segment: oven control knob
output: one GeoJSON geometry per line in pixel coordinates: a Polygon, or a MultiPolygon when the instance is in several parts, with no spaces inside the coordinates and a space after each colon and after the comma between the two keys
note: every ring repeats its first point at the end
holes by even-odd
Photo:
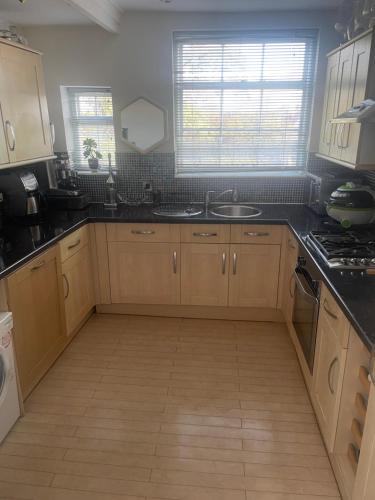
{"type": "Polygon", "coordinates": [[[371,264],[371,265],[375,266],[375,258],[374,258],[373,259],[372,258],[370,262],[371,264]]]}
{"type": "Polygon", "coordinates": [[[365,266],[369,266],[371,262],[370,259],[364,258],[363,257],[360,261],[361,264],[365,266]]]}
{"type": "Polygon", "coordinates": [[[358,265],[359,261],[359,260],[355,258],[351,258],[350,260],[350,264],[353,265],[358,265]]]}

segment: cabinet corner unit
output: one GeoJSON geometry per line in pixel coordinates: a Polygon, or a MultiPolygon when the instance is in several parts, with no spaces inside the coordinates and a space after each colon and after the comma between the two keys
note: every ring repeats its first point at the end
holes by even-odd
{"type": "Polygon", "coordinates": [[[42,64],[42,57],[40,53],[22,45],[9,42],[5,40],[0,40],[0,168],[4,168],[21,165],[48,159],[53,157],[53,128],[49,118],[42,64]]]}
{"type": "Polygon", "coordinates": [[[333,123],[332,120],[350,108],[361,103],[365,99],[375,97],[375,52],[374,31],[372,30],[361,35],[334,51],[328,54],[328,60],[324,104],[318,155],[333,162],[353,169],[364,170],[375,169],[375,143],[373,139],[375,132],[375,123],[368,122],[358,123],[333,123]]]}

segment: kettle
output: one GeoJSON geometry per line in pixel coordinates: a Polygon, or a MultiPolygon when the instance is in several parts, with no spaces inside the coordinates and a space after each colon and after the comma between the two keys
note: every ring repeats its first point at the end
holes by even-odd
{"type": "Polygon", "coordinates": [[[332,218],[340,222],[343,227],[347,228],[353,225],[369,224],[375,221],[375,192],[368,186],[356,184],[352,182],[348,182],[339,187],[331,194],[326,206],[327,214],[332,218]]]}

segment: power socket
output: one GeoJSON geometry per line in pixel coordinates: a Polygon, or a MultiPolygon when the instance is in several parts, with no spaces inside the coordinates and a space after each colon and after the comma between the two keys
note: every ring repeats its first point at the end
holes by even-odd
{"type": "Polygon", "coordinates": [[[153,187],[151,182],[143,181],[142,186],[144,191],[148,192],[152,192],[153,191],[153,187]]]}

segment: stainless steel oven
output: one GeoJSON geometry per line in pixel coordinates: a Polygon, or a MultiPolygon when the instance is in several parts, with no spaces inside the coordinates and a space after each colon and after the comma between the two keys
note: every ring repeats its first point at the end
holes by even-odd
{"type": "Polygon", "coordinates": [[[298,262],[294,274],[295,289],[294,294],[293,317],[292,321],[301,347],[305,358],[311,373],[313,372],[318,319],[319,311],[319,301],[321,284],[314,264],[306,252],[300,248],[298,262]]]}

